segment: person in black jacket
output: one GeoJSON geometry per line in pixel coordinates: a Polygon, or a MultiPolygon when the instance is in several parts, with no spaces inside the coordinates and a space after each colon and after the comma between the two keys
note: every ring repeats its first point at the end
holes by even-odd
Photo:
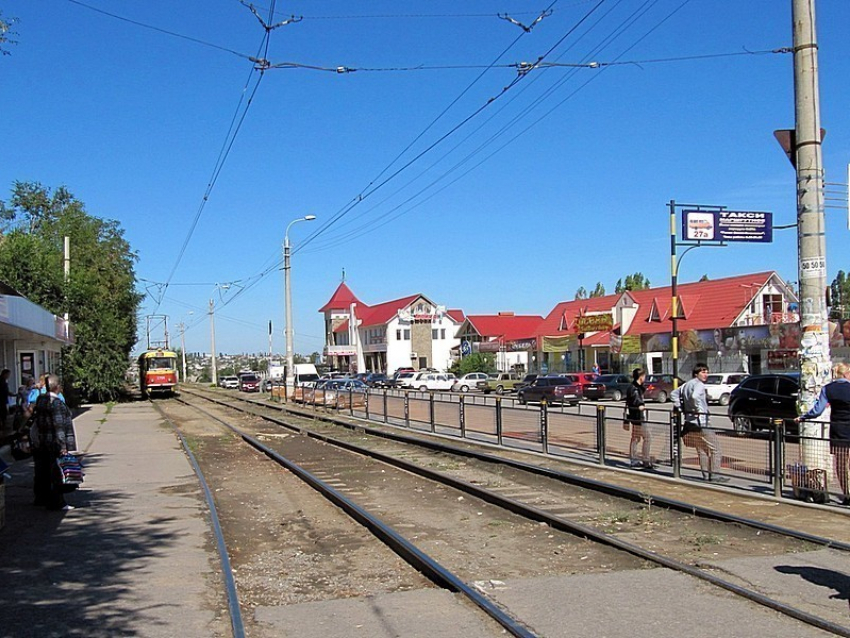
{"type": "Polygon", "coordinates": [[[650,469],[654,467],[651,456],[651,432],[648,425],[644,424],[644,414],[645,410],[644,391],[645,371],[639,367],[632,372],[633,380],[626,393],[626,418],[624,424],[626,428],[631,427],[631,437],[629,451],[631,467],[640,467],[650,469]],[[640,458],[637,456],[638,442],[642,442],[640,458]]]}

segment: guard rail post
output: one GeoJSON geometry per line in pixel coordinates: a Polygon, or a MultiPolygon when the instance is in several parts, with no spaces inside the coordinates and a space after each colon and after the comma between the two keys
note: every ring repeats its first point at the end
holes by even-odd
{"type": "Polygon", "coordinates": [[[503,444],[502,398],[497,396],[495,400],[495,422],[497,439],[497,443],[500,448],[503,444]]]}
{"type": "Polygon", "coordinates": [[[670,450],[673,473],[673,477],[678,480],[681,476],[681,456],[682,452],[681,443],[681,412],[675,408],[670,412],[670,450]]]}
{"type": "Polygon", "coordinates": [[[409,393],[406,389],[404,392],[403,404],[404,408],[404,424],[406,428],[410,427],[409,402],[409,393]]]}
{"type": "Polygon", "coordinates": [[[597,443],[598,461],[599,465],[604,466],[606,463],[606,430],[605,426],[606,416],[606,408],[602,405],[596,405],[596,425],[597,443]]]}
{"type": "Polygon", "coordinates": [[[385,387],[383,390],[383,411],[384,423],[388,423],[388,394],[389,390],[385,387]]]}
{"type": "Polygon", "coordinates": [[[466,437],[465,407],[465,395],[461,394],[459,398],[459,413],[460,435],[461,439],[465,439],[466,437]]]}
{"type": "Polygon", "coordinates": [[[370,420],[369,400],[370,396],[370,388],[367,388],[364,393],[364,407],[365,417],[367,421],[370,420]]]}
{"type": "Polygon", "coordinates": [[[435,398],[434,391],[429,391],[429,417],[430,429],[433,434],[436,430],[435,415],[435,398]]]}
{"type": "Polygon", "coordinates": [[[544,396],[540,403],[540,428],[542,448],[542,452],[545,454],[549,454],[548,429],[548,404],[544,396]]]}
{"type": "Polygon", "coordinates": [[[774,426],[773,451],[772,457],[773,471],[773,482],[774,496],[780,498],[782,494],[784,471],[784,420],[780,419],[774,419],[774,426]]]}

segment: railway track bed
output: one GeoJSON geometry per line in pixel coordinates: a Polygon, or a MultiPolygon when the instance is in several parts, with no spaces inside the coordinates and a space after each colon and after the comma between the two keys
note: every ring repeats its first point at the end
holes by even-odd
{"type": "MultiPolygon", "coordinates": [[[[850,573],[850,554],[770,532],[672,512],[651,503],[630,502],[510,468],[381,439],[305,419],[313,429],[444,474],[577,525],[578,532],[519,516],[490,501],[297,433],[252,416],[237,415],[226,408],[209,404],[203,409],[230,422],[366,508],[527,627],[529,635],[707,635],[717,635],[716,622],[743,623],[771,636],[815,636],[828,634],[646,558],[653,553],[704,571],[737,587],[746,587],[823,619],[826,627],[843,625],[848,618],[846,592],[825,592],[841,573],[850,573]],[[585,527],[607,534],[613,544],[590,539],[580,531],[585,527]],[[646,555],[622,550],[617,544],[639,547],[646,555]]],[[[295,477],[242,443],[240,438],[188,406],[167,402],[167,412],[186,435],[214,489],[244,609],[251,610],[252,635],[280,635],[280,628],[298,626],[298,636],[403,635],[459,635],[498,635],[502,630],[461,598],[441,590],[295,477]],[[365,633],[352,632],[350,622],[365,633]]]]}

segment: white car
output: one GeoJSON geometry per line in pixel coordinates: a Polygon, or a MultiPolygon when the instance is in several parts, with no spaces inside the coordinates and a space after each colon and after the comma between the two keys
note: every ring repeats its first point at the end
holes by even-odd
{"type": "Polygon", "coordinates": [[[433,373],[429,373],[419,379],[419,385],[415,388],[421,391],[446,391],[450,390],[455,380],[445,374],[433,373]]]}
{"type": "Polygon", "coordinates": [[[429,374],[436,374],[432,371],[419,371],[411,373],[405,373],[399,376],[398,381],[398,387],[405,389],[418,389],[422,386],[425,379],[429,374]]]}
{"type": "Polygon", "coordinates": [[[742,373],[717,373],[713,374],[709,374],[705,382],[707,398],[709,402],[716,402],[724,406],[729,404],[731,393],[734,388],[749,375],[742,373]]]}
{"type": "Polygon", "coordinates": [[[467,393],[471,390],[477,390],[477,385],[479,381],[486,381],[488,377],[487,373],[481,372],[466,373],[459,379],[455,381],[451,387],[451,391],[467,393]]]}
{"type": "Polygon", "coordinates": [[[239,389],[239,378],[236,376],[225,376],[221,378],[219,383],[220,387],[228,389],[239,389]]]}

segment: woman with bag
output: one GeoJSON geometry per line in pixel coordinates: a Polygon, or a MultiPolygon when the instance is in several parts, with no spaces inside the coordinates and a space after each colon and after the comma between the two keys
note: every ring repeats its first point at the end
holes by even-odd
{"type": "Polygon", "coordinates": [[[33,422],[30,432],[30,436],[34,462],[34,504],[44,506],[51,510],[70,510],[74,508],[66,503],[64,497],[64,481],[57,460],[69,452],[76,450],[76,444],[72,418],[70,411],[60,397],[60,386],[58,376],[50,374],[44,381],[48,392],[38,395],[34,407],[33,422]]]}
{"type": "Polygon", "coordinates": [[[649,427],[643,423],[645,410],[644,391],[645,371],[639,367],[632,372],[633,380],[626,393],[626,418],[624,422],[625,430],[631,425],[631,437],[629,450],[630,462],[631,467],[651,469],[654,467],[651,457],[651,433],[649,427]],[[642,442],[640,458],[637,455],[638,442],[642,442]]]}

